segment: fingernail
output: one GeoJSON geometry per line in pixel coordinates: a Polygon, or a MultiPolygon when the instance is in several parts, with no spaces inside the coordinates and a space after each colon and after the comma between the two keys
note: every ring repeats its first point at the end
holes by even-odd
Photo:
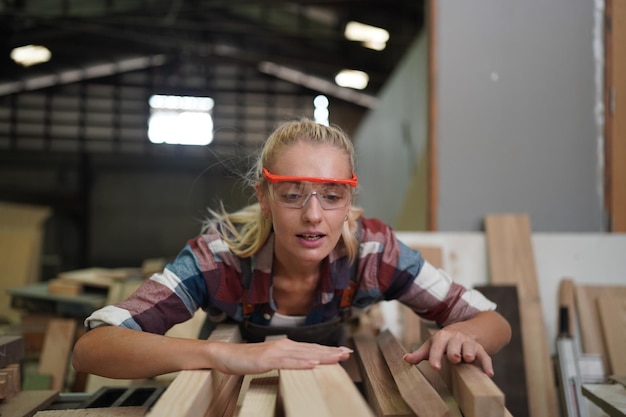
{"type": "Polygon", "coordinates": [[[340,351],[342,351],[342,353],[353,353],[353,350],[349,348],[345,347],[341,346],[343,347],[339,347],[340,351]]]}

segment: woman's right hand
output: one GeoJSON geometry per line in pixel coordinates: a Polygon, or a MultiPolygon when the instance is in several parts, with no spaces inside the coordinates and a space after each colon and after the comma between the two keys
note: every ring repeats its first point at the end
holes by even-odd
{"type": "Polygon", "coordinates": [[[214,361],[213,368],[227,374],[256,374],[265,372],[275,369],[310,369],[319,364],[331,364],[348,359],[352,350],[346,347],[332,347],[311,343],[296,342],[285,338],[281,339],[258,343],[240,343],[210,342],[211,357],[214,361]]]}

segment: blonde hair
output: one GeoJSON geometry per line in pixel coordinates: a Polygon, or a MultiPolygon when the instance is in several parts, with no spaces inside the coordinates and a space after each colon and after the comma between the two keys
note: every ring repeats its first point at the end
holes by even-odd
{"type": "MultiPolygon", "coordinates": [[[[281,125],[268,137],[253,169],[249,172],[247,180],[253,188],[257,183],[262,187],[263,191],[267,191],[267,184],[262,175],[262,169],[273,165],[281,152],[286,148],[302,141],[317,145],[332,145],[344,151],[349,158],[351,171],[354,172],[355,160],[355,152],[351,140],[338,126],[325,126],[305,118],[288,122],[281,125]]],[[[256,253],[264,244],[272,230],[272,222],[271,215],[263,213],[258,202],[235,212],[227,213],[222,205],[220,212],[210,210],[213,218],[205,227],[205,229],[214,224],[231,251],[236,255],[242,257],[249,257],[256,253]]],[[[353,206],[344,225],[339,243],[343,245],[351,263],[356,259],[358,247],[358,219],[362,214],[364,210],[353,206]]]]}

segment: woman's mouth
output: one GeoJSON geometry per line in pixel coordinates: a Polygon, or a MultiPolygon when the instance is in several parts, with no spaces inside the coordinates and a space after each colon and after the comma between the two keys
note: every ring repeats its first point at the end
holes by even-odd
{"type": "Polygon", "coordinates": [[[322,238],[325,236],[322,234],[298,234],[297,236],[302,239],[310,241],[314,241],[322,238]]]}

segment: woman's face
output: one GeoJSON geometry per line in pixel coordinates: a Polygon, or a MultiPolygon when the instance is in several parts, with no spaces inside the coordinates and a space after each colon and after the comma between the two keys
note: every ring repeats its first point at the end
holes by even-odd
{"type": "MultiPolygon", "coordinates": [[[[260,187],[257,192],[262,209],[266,212],[271,212],[275,237],[275,256],[283,264],[293,263],[300,266],[318,263],[326,257],[335,247],[341,235],[344,222],[351,208],[350,202],[341,208],[324,209],[315,195],[311,195],[303,208],[287,207],[277,204],[275,199],[267,192],[262,192],[260,187]]],[[[345,152],[331,145],[312,145],[306,142],[299,142],[281,152],[273,165],[268,168],[272,174],[284,176],[312,177],[350,179],[352,174],[349,158],[345,152]]],[[[318,191],[317,184],[314,183],[314,190],[318,191]]],[[[352,192],[348,185],[348,193],[352,192]]]]}

